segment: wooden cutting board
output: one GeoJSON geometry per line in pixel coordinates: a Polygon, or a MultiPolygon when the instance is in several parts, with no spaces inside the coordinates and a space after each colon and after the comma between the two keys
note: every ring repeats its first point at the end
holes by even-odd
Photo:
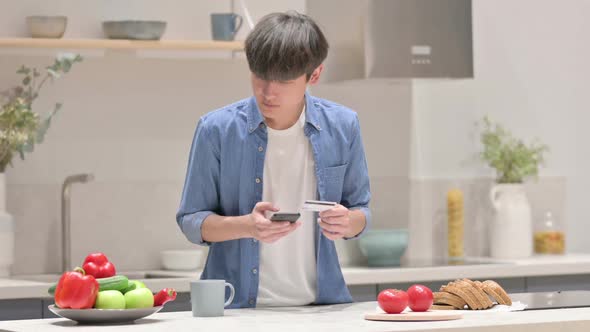
{"type": "Polygon", "coordinates": [[[367,320],[386,321],[433,321],[452,320],[461,319],[463,315],[458,312],[454,312],[451,310],[443,310],[439,311],[415,312],[403,312],[399,314],[375,313],[367,313],[364,318],[367,320]]]}

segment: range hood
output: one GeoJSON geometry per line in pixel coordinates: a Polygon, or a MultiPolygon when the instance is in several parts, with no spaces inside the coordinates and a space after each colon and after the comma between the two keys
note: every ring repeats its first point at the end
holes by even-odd
{"type": "Polygon", "coordinates": [[[473,78],[472,9],[470,0],[307,0],[307,13],[316,20],[325,33],[331,46],[327,60],[324,81],[335,81],[380,78],[473,78]]]}

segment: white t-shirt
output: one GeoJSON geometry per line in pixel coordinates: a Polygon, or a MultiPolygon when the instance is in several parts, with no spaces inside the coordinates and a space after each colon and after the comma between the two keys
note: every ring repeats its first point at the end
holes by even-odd
{"type": "Polygon", "coordinates": [[[260,243],[259,287],[257,305],[264,306],[289,306],[306,305],[316,301],[316,288],[315,223],[313,219],[313,212],[300,211],[304,200],[316,198],[316,186],[315,165],[311,145],[304,133],[305,117],[305,107],[299,119],[291,128],[283,130],[275,130],[268,127],[268,138],[267,149],[265,157],[263,179],[263,201],[270,202],[279,208],[281,212],[301,212],[300,220],[302,224],[297,230],[271,244],[260,243]]]}

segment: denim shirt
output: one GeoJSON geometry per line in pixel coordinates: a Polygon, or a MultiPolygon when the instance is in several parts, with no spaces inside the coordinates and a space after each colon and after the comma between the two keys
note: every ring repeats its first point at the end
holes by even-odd
{"type": "MultiPolygon", "coordinates": [[[[240,308],[255,307],[258,293],[259,242],[252,238],[210,243],[203,240],[201,230],[203,220],[213,213],[224,216],[237,216],[249,214],[257,202],[262,201],[264,159],[268,140],[266,126],[255,99],[251,97],[207,114],[201,118],[197,126],[191,148],[187,173],[180,205],[176,218],[178,225],[189,241],[197,244],[209,246],[209,253],[201,279],[223,279],[235,286],[235,297],[230,308],[240,308]]],[[[318,196],[309,198],[337,202],[350,209],[360,209],[366,216],[366,227],[355,238],[361,235],[369,228],[371,218],[368,206],[370,199],[369,177],[357,114],[344,106],[306,94],[306,121],[304,132],[311,143],[315,164],[318,196]]],[[[315,304],[329,304],[353,302],[341,272],[334,242],[324,236],[316,222],[317,294],[315,304]]],[[[285,259],[289,259],[289,253],[285,253],[285,259]]]]}

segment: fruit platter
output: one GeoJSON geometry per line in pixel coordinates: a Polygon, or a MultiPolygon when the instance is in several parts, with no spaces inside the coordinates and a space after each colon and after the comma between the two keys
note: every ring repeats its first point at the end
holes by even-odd
{"type": "Polygon", "coordinates": [[[163,308],[165,303],[176,300],[176,291],[171,288],[165,288],[154,294],[144,283],[138,280],[130,280],[125,275],[117,274],[114,264],[102,253],[92,253],[85,258],[82,267],[78,267],[73,270],[63,273],[57,283],[48,289],[48,293],[53,296],[55,304],[47,306],[49,310],[58,316],[75,321],[82,324],[119,323],[132,322],[138,319],[146,317],[159,311],[163,308]]]}

